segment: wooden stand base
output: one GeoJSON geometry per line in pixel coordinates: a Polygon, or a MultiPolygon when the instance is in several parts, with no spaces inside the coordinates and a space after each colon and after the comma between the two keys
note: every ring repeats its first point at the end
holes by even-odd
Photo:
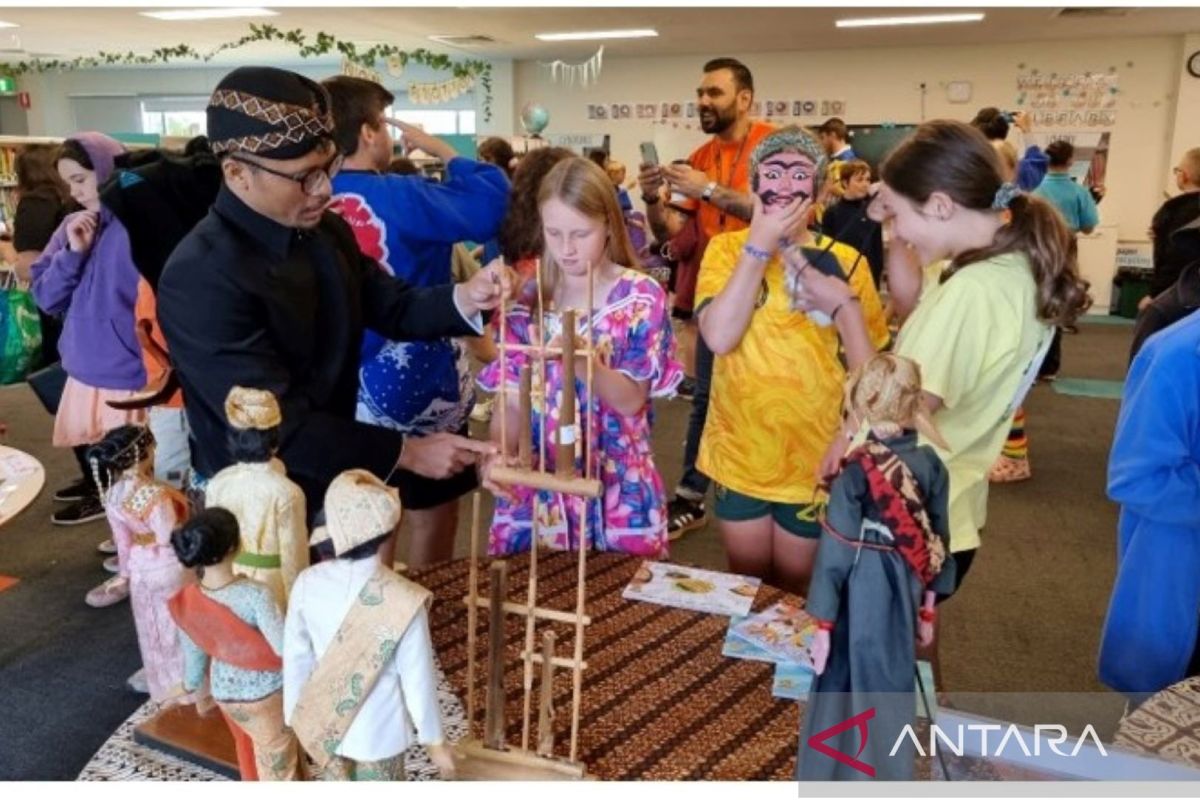
{"type": "Polygon", "coordinates": [[[183,705],[164,710],[151,719],[135,728],[133,738],[137,743],[199,765],[207,769],[235,780],[239,779],[235,745],[228,727],[219,710],[214,707],[207,715],[199,715],[194,705],[183,705]]]}
{"type": "Polygon", "coordinates": [[[485,747],[477,740],[465,740],[454,746],[454,754],[458,780],[490,781],[501,780],[552,781],[585,780],[585,769],[583,765],[562,760],[538,756],[532,753],[518,750],[497,751],[485,747]]]}

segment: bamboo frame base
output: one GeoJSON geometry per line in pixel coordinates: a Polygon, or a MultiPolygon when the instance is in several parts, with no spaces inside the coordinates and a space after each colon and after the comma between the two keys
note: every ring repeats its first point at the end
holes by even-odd
{"type": "Polygon", "coordinates": [[[458,780],[517,780],[540,781],[587,780],[585,765],[556,758],[540,756],[517,749],[501,751],[487,748],[477,739],[464,739],[454,746],[453,750],[458,780]]]}
{"type": "Polygon", "coordinates": [[[490,472],[490,478],[498,484],[529,487],[537,489],[558,492],[569,495],[594,499],[600,497],[603,491],[601,480],[578,477],[564,478],[552,473],[510,467],[494,466],[490,472]]]}

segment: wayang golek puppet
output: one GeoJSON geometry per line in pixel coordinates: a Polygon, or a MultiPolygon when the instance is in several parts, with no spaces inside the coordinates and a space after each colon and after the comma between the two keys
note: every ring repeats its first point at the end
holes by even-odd
{"type": "Polygon", "coordinates": [[[852,421],[870,428],[865,441],[849,451],[832,485],[806,608],[819,624],[811,649],[816,677],[806,706],[797,769],[798,780],[845,780],[869,778],[868,771],[856,769],[806,744],[811,737],[858,715],[870,716],[870,736],[860,739],[861,731],[855,724],[822,742],[830,749],[858,754],[859,762],[869,765],[876,779],[911,780],[914,762],[910,738],[905,737],[895,754],[890,754],[906,724],[912,724],[915,716],[914,678],[916,640],[926,645],[932,642],[936,595],[953,593],[955,564],[949,554],[948,502],[949,482],[947,470],[932,446],[918,444],[918,433],[944,449],[949,449],[925,411],[918,364],[893,354],[877,354],[853,373],[846,384],[845,404],[852,421]]]}

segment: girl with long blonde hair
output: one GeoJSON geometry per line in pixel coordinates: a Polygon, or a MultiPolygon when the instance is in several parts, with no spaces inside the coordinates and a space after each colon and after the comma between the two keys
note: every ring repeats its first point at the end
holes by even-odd
{"type": "Polygon", "coordinates": [[[541,544],[561,551],[582,546],[655,558],[667,555],[665,492],[651,450],[651,397],[672,394],[684,374],[676,359],[666,295],[656,281],[640,272],[611,183],[597,164],[574,156],[557,164],[541,183],[538,198],[543,230],[540,291],[507,310],[505,337],[508,344],[557,346],[565,335],[575,335],[580,354],[593,338],[600,356],[594,365],[593,396],[586,396],[586,360],[578,355],[573,365],[565,365],[555,356],[547,356],[544,372],[528,352],[508,352],[503,376],[499,360],[487,366],[478,377],[482,388],[495,393],[504,379],[509,403],[492,417],[492,439],[500,441],[501,414],[506,414],[504,452],[516,454],[521,427],[519,393],[521,370],[530,368],[533,400],[530,427],[534,468],[556,469],[555,447],[547,446],[544,457],[539,446],[544,429],[546,443],[556,442],[564,380],[575,381],[577,430],[583,431],[576,449],[576,473],[584,474],[583,453],[592,458],[591,471],[605,486],[601,499],[590,501],[553,492],[496,485],[489,475],[499,456],[484,464],[484,484],[498,496],[489,549],[492,554],[519,552],[530,548],[535,527],[541,544]],[[576,331],[561,331],[562,310],[576,310],[576,331]],[[589,541],[580,542],[583,515],[588,514],[589,541]],[[589,308],[589,278],[592,282],[593,308],[589,308]]]}

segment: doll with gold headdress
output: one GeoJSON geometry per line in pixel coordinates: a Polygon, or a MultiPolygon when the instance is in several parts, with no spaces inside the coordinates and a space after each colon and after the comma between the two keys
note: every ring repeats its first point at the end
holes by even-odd
{"type": "MultiPolygon", "coordinates": [[[[177,627],[168,609],[169,599],[193,579],[177,559],[170,541],[171,533],[187,516],[187,501],[178,491],[154,478],[154,438],[148,428],[140,425],[124,425],[109,431],[101,441],[88,449],[86,455],[101,496],[118,554],[119,574],[113,581],[127,581],[139,647],[143,662],[145,683],[153,701],[162,702],[174,697],[174,689],[182,681],[183,661],[177,627]]],[[[131,684],[141,683],[131,678],[131,684]]]]}
{"type": "Polygon", "coordinates": [[[841,753],[854,753],[883,780],[907,780],[912,778],[913,756],[910,737],[891,755],[905,724],[914,722],[915,641],[926,645],[932,640],[935,596],[953,591],[954,561],[949,558],[949,473],[932,447],[918,444],[918,433],[944,449],[949,449],[925,412],[919,368],[914,361],[892,354],[877,354],[849,377],[845,391],[847,412],[870,429],[867,439],[849,452],[831,490],[806,608],[819,624],[811,649],[816,677],[806,707],[797,768],[798,780],[860,780],[868,774],[805,744],[810,737],[859,714],[871,715],[869,738],[852,725],[822,742],[841,753]]]}
{"type": "Polygon", "coordinates": [[[265,583],[272,590],[280,607],[286,609],[290,589],[299,573],[309,565],[305,496],[300,488],[287,477],[283,463],[275,457],[279,443],[278,431],[282,421],[277,398],[269,391],[235,386],[228,394],[225,407],[229,428],[229,450],[236,463],[222,470],[212,478],[205,490],[205,507],[222,507],[232,512],[239,522],[241,547],[234,563],[234,573],[265,583]]]}

